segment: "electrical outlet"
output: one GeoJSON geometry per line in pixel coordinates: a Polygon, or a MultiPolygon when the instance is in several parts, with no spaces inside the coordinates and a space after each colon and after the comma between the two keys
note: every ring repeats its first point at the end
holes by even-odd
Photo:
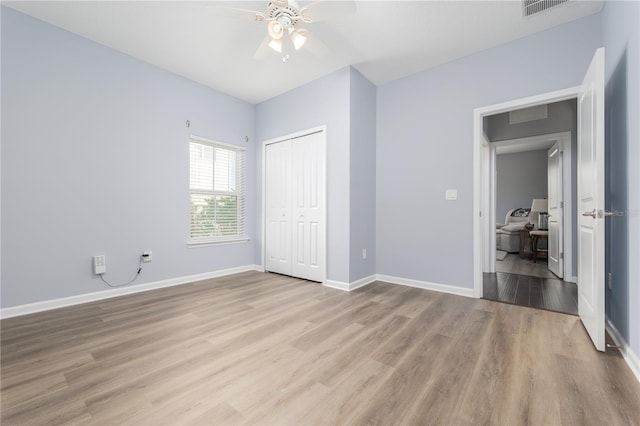
{"type": "Polygon", "coordinates": [[[97,255],[93,257],[93,262],[94,274],[99,275],[106,273],[106,260],[104,255],[97,255]]]}
{"type": "Polygon", "coordinates": [[[610,271],[607,275],[607,286],[609,290],[612,290],[612,274],[610,271]]]}
{"type": "Polygon", "coordinates": [[[368,250],[364,249],[362,251],[362,259],[365,260],[367,259],[367,251],[368,250]]]}
{"type": "Polygon", "coordinates": [[[145,263],[151,262],[152,260],[152,251],[144,251],[142,255],[142,261],[145,263]]]}

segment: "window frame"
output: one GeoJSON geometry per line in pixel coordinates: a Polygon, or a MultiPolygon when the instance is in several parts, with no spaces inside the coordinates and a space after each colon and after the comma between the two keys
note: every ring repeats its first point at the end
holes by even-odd
{"type": "MultiPolygon", "coordinates": [[[[246,219],[244,211],[246,200],[245,173],[246,175],[246,148],[241,146],[227,143],[195,135],[190,135],[188,146],[189,154],[189,203],[188,234],[187,247],[203,247],[215,245],[242,243],[250,240],[246,233],[246,219]],[[236,152],[236,158],[235,164],[236,174],[236,189],[233,193],[225,191],[216,191],[213,187],[209,190],[191,188],[191,181],[192,166],[191,157],[191,148],[194,143],[196,144],[213,147],[215,153],[215,148],[236,152]],[[193,237],[192,219],[193,195],[210,196],[225,196],[232,195],[236,197],[237,203],[237,223],[239,230],[237,234],[228,236],[216,237],[193,237]]],[[[213,176],[215,176],[215,157],[211,170],[213,176]]]]}

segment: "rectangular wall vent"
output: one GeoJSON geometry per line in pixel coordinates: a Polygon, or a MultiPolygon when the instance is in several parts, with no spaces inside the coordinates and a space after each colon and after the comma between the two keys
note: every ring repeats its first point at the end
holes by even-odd
{"type": "Polygon", "coordinates": [[[541,105],[512,111],[509,112],[509,124],[515,124],[527,122],[536,120],[545,119],[548,117],[548,111],[546,103],[545,105],[541,105]]]}
{"type": "Polygon", "coordinates": [[[528,17],[558,6],[567,2],[569,0],[523,0],[522,4],[523,6],[523,16],[528,17]]]}

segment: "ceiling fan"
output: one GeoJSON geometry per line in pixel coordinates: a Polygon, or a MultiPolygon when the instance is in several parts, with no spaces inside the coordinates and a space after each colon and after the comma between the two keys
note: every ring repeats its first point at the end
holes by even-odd
{"type": "Polygon", "coordinates": [[[267,8],[265,12],[235,8],[210,6],[209,10],[216,14],[253,21],[266,24],[267,35],[254,55],[254,59],[263,59],[272,50],[281,54],[283,63],[290,59],[290,52],[306,48],[320,56],[327,51],[327,47],[310,32],[304,25],[326,20],[334,16],[339,16],[355,12],[355,4],[353,0],[347,1],[317,1],[302,7],[294,0],[269,0],[267,4],[267,8]]]}

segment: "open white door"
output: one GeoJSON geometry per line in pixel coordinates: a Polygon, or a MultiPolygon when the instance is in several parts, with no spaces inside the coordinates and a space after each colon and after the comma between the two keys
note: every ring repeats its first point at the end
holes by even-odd
{"type": "Polygon", "coordinates": [[[548,151],[548,243],[548,269],[559,278],[563,278],[564,265],[563,240],[563,208],[562,155],[560,142],[556,142],[552,148],[548,151]]]}
{"type": "Polygon", "coordinates": [[[596,348],[600,351],[605,351],[605,281],[604,260],[605,254],[604,227],[604,161],[604,48],[600,48],[596,52],[583,81],[578,102],[578,230],[578,305],[580,317],[596,348]]]}

